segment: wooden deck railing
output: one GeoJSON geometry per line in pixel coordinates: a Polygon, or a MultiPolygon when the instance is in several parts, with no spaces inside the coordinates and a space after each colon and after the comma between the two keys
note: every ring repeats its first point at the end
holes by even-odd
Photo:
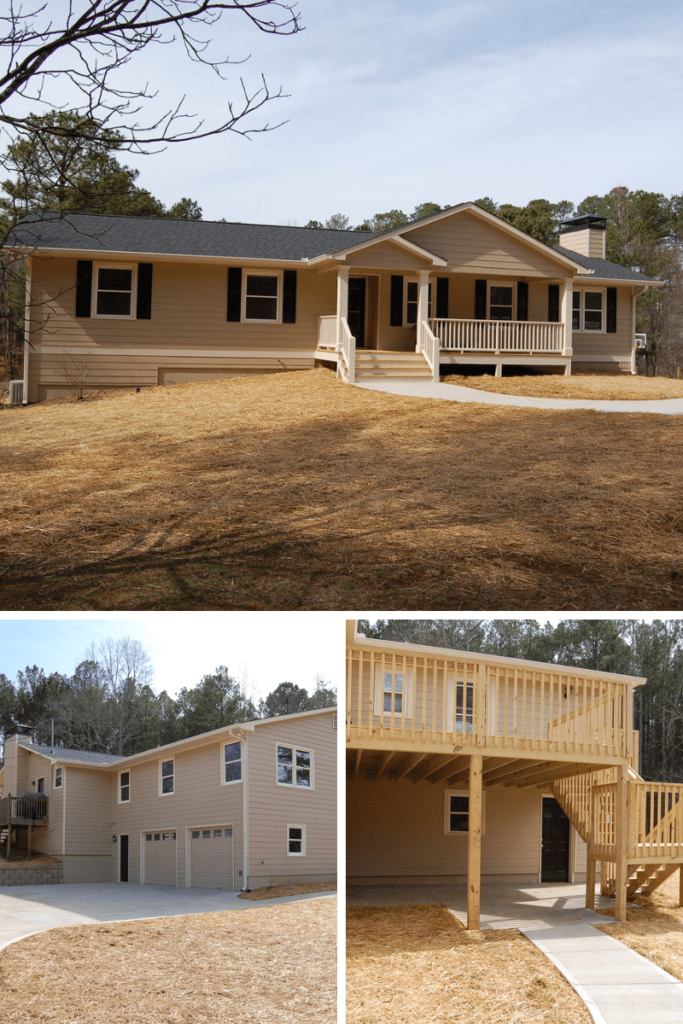
{"type": "Polygon", "coordinates": [[[439,338],[441,350],[483,352],[492,353],[519,352],[562,353],[564,342],[564,325],[560,323],[521,321],[506,321],[443,319],[430,319],[429,325],[433,333],[439,338]]]}
{"type": "Polygon", "coordinates": [[[0,826],[9,824],[26,825],[46,824],[48,815],[48,801],[46,796],[35,796],[13,797],[9,795],[0,799],[0,826]]]}
{"type": "MultiPolygon", "coordinates": [[[[683,856],[683,786],[679,784],[669,784],[630,780],[628,786],[628,803],[629,813],[628,858],[646,863],[654,860],[679,859],[683,856]]],[[[616,782],[593,786],[591,815],[593,832],[592,851],[606,861],[616,859],[616,782]]]]}
{"type": "Polygon", "coordinates": [[[632,756],[632,684],[601,678],[598,674],[529,664],[528,668],[513,666],[483,656],[425,657],[350,649],[347,683],[347,739],[358,747],[375,741],[432,743],[469,748],[482,747],[524,751],[539,751],[626,757],[632,756]]]}

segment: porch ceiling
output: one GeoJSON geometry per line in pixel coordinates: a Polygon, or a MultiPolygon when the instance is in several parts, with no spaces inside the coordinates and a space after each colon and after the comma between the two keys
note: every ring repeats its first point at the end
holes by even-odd
{"type": "MultiPolygon", "coordinates": [[[[383,778],[396,782],[403,780],[415,783],[425,781],[434,784],[458,785],[466,783],[469,777],[470,754],[457,753],[449,754],[406,751],[381,751],[362,748],[350,749],[346,753],[347,781],[361,780],[374,781],[383,778]]],[[[483,784],[485,789],[495,785],[514,786],[519,788],[544,787],[558,779],[587,773],[604,768],[605,764],[546,760],[502,755],[498,756],[483,756],[483,784]]]]}

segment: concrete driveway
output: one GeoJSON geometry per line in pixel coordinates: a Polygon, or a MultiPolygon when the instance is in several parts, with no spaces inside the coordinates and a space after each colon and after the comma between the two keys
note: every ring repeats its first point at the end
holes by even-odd
{"type": "Polygon", "coordinates": [[[231,910],[246,910],[332,895],[318,893],[284,897],[263,901],[242,900],[233,892],[208,889],[180,889],[164,886],[96,883],[90,884],[37,885],[0,889],[0,949],[19,939],[41,931],[64,926],[173,916],[231,910]]]}

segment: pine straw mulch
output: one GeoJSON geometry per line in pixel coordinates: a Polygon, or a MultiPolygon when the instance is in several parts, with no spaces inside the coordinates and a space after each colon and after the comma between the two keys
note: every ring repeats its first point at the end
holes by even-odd
{"type": "Polygon", "coordinates": [[[23,869],[41,866],[53,866],[61,864],[61,860],[53,858],[43,854],[32,855],[29,857],[23,856],[16,859],[7,860],[5,854],[0,854],[0,869],[23,869]]]}
{"type": "MultiPolygon", "coordinates": [[[[606,925],[601,930],[633,949],[679,980],[683,982],[683,908],[678,906],[679,890],[679,875],[677,871],[648,897],[637,897],[632,901],[638,905],[634,908],[627,908],[627,923],[606,925]]],[[[605,913],[610,915],[614,912],[610,910],[605,913]]]]}
{"type": "Polygon", "coordinates": [[[322,883],[284,884],[256,889],[249,892],[243,892],[238,894],[238,898],[255,901],[265,900],[294,895],[319,892],[329,892],[336,891],[336,887],[332,882],[322,883]]]}
{"type": "Polygon", "coordinates": [[[446,383],[454,384],[488,392],[535,397],[583,400],[651,400],[683,398],[683,380],[626,374],[590,373],[576,373],[569,376],[554,374],[531,374],[497,378],[491,375],[449,375],[441,379],[446,383]]]}
{"type": "Polygon", "coordinates": [[[334,1024],[336,1020],[336,900],[319,899],[280,906],[120,923],[61,928],[32,936],[8,947],[0,955],[0,1014],[3,1024],[82,1024],[238,1024],[334,1024]]]}
{"type": "Polygon", "coordinates": [[[456,1024],[591,1024],[591,1017],[581,999],[545,956],[516,929],[469,933],[446,909],[436,906],[411,906],[394,908],[355,907],[347,909],[347,1024],[456,1024]]]}
{"type": "Polygon", "coordinates": [[[683,435],[680,417],[521,409],[410,398],[341,385],[329,370],[315,370],[126,392],[103,401],[45,405],[9,410],[0,417],[3,469],[0,481],[0,606],[4,609],[468,609],[483,610],[678,609],[683,605],[683,435]]]}

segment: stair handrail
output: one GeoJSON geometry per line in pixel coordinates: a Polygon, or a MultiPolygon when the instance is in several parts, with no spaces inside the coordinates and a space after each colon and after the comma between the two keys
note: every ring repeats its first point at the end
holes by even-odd
{"type": "Polygon", "coordinates": [[[351,334],[348,322],[343,316],[340,320],[340,332],[338,350],[341,357],[340,364],[341,362],[342,377],[348,384],[354,384],[356,379],[355,368],[356,338],[351,334]]]}
{"type": "Polygon", "coordinates": [[[432,331],[427,320],[423,320],[417,333],[416,351],[424,356],[432,372],[433,382],[438,383],[440,378],[440,340],[432,331]]]}

